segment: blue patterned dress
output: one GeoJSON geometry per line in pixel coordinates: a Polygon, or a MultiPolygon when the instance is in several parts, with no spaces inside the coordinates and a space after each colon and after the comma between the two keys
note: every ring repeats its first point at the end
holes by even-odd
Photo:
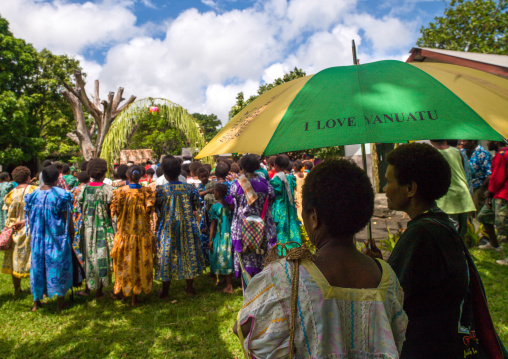
{"type": "Polygon", "coordinates": [[[175,273],[179,280],[184,279],[192,279],[203,272],[204,266],[204,257],[201,249],[200,234],[193,211],[200,209],[200,200],[198,190],[192,185],[179,182],[170,182],[165,185],[156,187],[156,210],[158,215],[157,234],[156,279],[163,281],[170,281],[175,273]]]}
{"type": "Polygon", "coordinates": [[[71,246],[71,241],[68,229],[72,216],[73,205],[72,194],[58,187],[53,187],[48,190],[37,190],[25,196],[25,210],[28,216],[27,221],[31,236],[31,268],[30,273],[31,291],[34,297],[34,301],[41,300],[44,294],[51,299],[54,295],[64,296],[72,286],[73,280],[71,246]],[[63,218],[67,212],[67,221],[63,218]]]}

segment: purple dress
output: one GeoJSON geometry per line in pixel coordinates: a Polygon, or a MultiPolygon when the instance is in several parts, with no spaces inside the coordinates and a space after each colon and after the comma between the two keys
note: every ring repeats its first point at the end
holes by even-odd
{"type": "MultiPolygon", "coordinates": [[[[241,225],[242,219],[248,216],[253,215],[261,216],[261,214],[266,197],[269,196],[269,202],[268,209],[265,216],[265,240],[267,253],[277,241],[275,224],[271,212],[271,203],[275,197],[272,187],[266,179],[259,177],[249,178],[250,183],[257,194],[259,198],[250,206],[248,205],[243,190],[237,180],[230,186],[230,195],[234,200],[235,205],[232,222],[231,231],[231,237],[234,251],[241,253],[243,248],[241,238],[241,225]]],[[[246,271],[252,276],[262,271],[265,256],[254,253],[240,254],[246,271]]],[[[236,255],[234,255],[234,265],[235,273],[237,277],[241,274],[241,269],[236,255]]]]}

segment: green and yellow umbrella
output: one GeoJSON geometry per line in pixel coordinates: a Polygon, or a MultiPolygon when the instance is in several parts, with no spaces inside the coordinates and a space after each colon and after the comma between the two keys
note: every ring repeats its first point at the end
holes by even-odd
{"type": "Polygon", "coordinates": [[[298,150],[362,143],[394,143],[412,140],[439,139],[471,139],[500,140],[508,137],[508,80],[488,73],[460,66],[440,63],[410,63],[388,60],[368,64],[328,68],[314,75],[304,77],[278,86],[260,96],[238,114],[202,149],[197,158],[225,153],[252,153],[268,155],[298,150]]]}

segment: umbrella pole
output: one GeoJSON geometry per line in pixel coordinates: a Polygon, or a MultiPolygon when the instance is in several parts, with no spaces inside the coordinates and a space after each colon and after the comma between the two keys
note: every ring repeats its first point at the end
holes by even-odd
{"type": "MultiPolygon", "coordinates": [[[[371,250],[374,246],[374,242],[372,237],[372,233],[371,220],[369,220],[367,227],[367,234],[370,248],[371,250]]],[[[363,143],[361,144],[362,162],[363,168],[366,173],[367,171],[367,166],[366,151],[365,144],[363,143]]],[[[353,63],[354,65],[358,65],[355,42],[356,41],[352,40],[352,47],[353,63]]]]}

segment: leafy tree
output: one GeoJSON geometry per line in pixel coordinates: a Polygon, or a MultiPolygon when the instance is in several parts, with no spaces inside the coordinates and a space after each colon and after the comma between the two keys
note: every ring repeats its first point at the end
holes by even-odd
{"type": "Polygon", "coordinates": [[[245,102],[243,92],[238,93],[236,98],[237,102],[231,109],[229,112],[229,121],[244,108],[262,94],[279,85],[293,80],[299,78],[306,76],[306,73],[301,69],[295,68],[281,78],[276,79],[273,83],[260,85],[260,86],[257,92],[259,94],[250,97],[245,102]]]}
{"type": "Polygon", "coordinates": [[[195,119],[197,123],[198,123],[206,141],[210,141],[221,129],[221,122],[215,114],[208,115],[196,113],[192,114],[195,119]]]}
{"type": "Polygon", "coordinates": [[[61,158],[63,154],[69,155],[76,153],[77,148],[61,134],[66,132],[73,124],[72,115],[59,92],[62,80],[67,78],[73,69],[79,68],[79,62],[66,56],[57,56],[46,50],[39,52],[30,44],[21,39],[15,38],[9,29],[7,20],[0,17],[0,129],[0,163],[5,166],[15,165],[23,163],[30,164],[35,168],[35,160],[42,156],[46,157],[61,158]]]}
{"type": "Polygon", "coordinates": [[[129,143],[129,149],[152,149],[159,159],[163,155],[171,154],[175,155],[179,155],[181,151],[181,148],[186,147],[186,138],[181,132],[181,131],[173,127],[168,127],[167,120],[158,114],[150,114],[141,118],[136,131],[132,136],[129,143]]]}
{"type": "Polygon", "coordinates": [[[417,41],[417,46],[451,50],[508,55],[508,0],[452,0],[446,9],[443,17],[436,17],[434,22],[430,23],[427,28],[423,27],[420,30],[422,36],[417,41]]]}

